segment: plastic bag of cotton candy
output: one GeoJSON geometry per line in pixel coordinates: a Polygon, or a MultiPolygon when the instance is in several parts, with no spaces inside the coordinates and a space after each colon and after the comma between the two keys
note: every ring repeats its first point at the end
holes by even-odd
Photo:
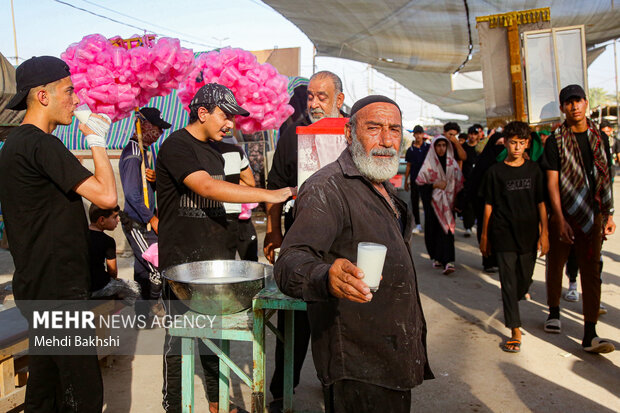
{"type": "Polygon", "coordinates": [[[106,137],[111,125],[111,118],[105,114],[93,114],[87,105],[84,104],[75,109],[74,113],[79,122],[89,128],[94,133],[85,135],[89,148],[92,148],[93,146],[106,147],[107,145],[106,137]]]}
{"type": "Polygon", "coordinates": [[[236,125],[243,133],[248,134],[260,131],[279,128],[284,121],[294,112],[293,106],[289,105],[290,96],[287,90],[288,80],[286,76],[279,74],[275,67],[267,63],[260,64],[251,52],[241,49],[228,47],[202,54],[197,58],[194,66],[184,81],[180,83],[177,96],[187,111],[188,106],[197,90],[207,83],[217,83],[230,88],[239,104],[251,113],[248,117],[236,116],[236,125]]]}

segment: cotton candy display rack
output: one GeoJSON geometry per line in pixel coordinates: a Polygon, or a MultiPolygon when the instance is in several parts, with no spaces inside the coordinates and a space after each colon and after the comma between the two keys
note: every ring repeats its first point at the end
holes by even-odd
{"type": "Polygon", "coordinates": [[[70,45],[61,57],[69,66],[74,87],[81,102],[87,104],[93,112],[109,115],[113,122],[129,116],[135,108],[146,105],[152,97],[167,95],[182,82],[193,68],[194,63],[193,50],[181,48],[179,39],[163,38],[154,41],[154,36],[135,37],[143,40],[138,47],[133,47],[118,37],[108,39],[99,34],[92,34],[84,37],[80,42],[70,45]]]}
{"type": "Polygon", "coordinates": [[[248,51],[236,48],[224,48],[218,51],[214,51],[200,55],[196,60],[196,65],[179,88],[178,96],[186,110],[194,95],[199,88],[208,83],[218,83],[231,89],[240,105],[250,113],[249,117],[236,116],[236,125],[244,133],[249,134],[260,131],[278,128],[294,111],[293,107],[288,104],[290,97],[287,90],[288,78],[279,74],[273,66],[267,63],[260,65],[254,55],[248,51]]]}

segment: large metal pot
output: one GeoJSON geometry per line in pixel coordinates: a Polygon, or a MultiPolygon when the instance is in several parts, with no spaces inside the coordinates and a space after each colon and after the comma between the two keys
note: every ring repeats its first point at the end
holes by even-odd
{"type": "Polygon", "coordinates": [[[273,266],[251,261],[235,260],[214,260],[208,261],[191,262],[170,267],[162,272],[163,277],[167,280],[176,296],[195,312],[214,315],[231,314],[245,310],[251,307],[253,297],[264,287],[265,277],[273,277],[273,266]]]}

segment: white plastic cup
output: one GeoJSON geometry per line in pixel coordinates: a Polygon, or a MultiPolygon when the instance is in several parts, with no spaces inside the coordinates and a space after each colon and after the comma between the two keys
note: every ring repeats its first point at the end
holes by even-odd
{"type": "Polygon", "coordinates": [[[76,117],[82,124],[86,124],[88,122],[91,112],[87,104],[83,104],[79,106],[74,110],[74,114],[76,117]]]}
{"type": "Polygon", "coordinates": [[[366,283],[372,292],[376,292],[379,287],[387,250],[386,246],[381,244],[369,242],[361,242],[358,244],[357,259],[357,267],[361,269],[364,273],[363,281],[366,283]]]}

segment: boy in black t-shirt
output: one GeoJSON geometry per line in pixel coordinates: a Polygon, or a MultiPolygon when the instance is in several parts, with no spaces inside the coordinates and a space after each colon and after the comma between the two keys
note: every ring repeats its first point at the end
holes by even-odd
{"type": "Polygon", "coordinates": [[[89,210],[90,223],[89,227],[90,249],[91,288],[92,298],[117,296],[128,306],[132,306],[140,295],[140,287],[136,281],[126,280],[117,278],[118,273],[116,259],[116,244],[114,239],[103,232],[105,230],[112,231],[117,227],[120,208],[117,206],[113,209],[102,209],[91,203],[89,210]]]}
{"type": "MultiPolygon", "coordinates": [[[[231,260],[235,258],[236,248],[236,236],[229,229],[223,202],[238,203],[261,202],[282,203],[294,195],[293,187],[271,190],[233,184],[226,181],[225,161],[223,155],[212,146],[211,142],[219,142],[234,126],[235,115],[248,116],[249,112],[238,105],[233,93],[226,86],[210,83],[201,87],[196,93],[189,106],[189,125],[172,133],[163,143],[158,154],[156,169],[157,201],[159,212],[159,268],[163,271],[175,265],[204,260],[231,260]]],[[[169,413],[182,412],[181,365],[181,337],[171,336],[167,330],[164,345],[164,409],[169,413]]],[[[219,357],[209,351],[202,341],[198,339],[210,411],[219,411],[219,357]]],[[[167,314],[173,316],[184,314],[188,309],[176,298],[168,282],[164,283],[162,295],[167,314]]]]}
{"type": "Polygon", "coordinates": [[[547,216],[543,194],[543,174],[536,162],[524,159],[523,154],[528,145],[530,130],[526,123],[515,121],[506,125],[504,142],[508,155],[504,162],[494,164],[485,175],[480,195],[485,199],[485,207],[480,249],[484,256],[488,256],[492,247],[497,256],[501,286],[505,325],[512,330],[512,337],[502,345],[502,350],[515,353],[520,351],[521,342],[520,319],[518,307],[518,301],[526,295],[532,280],[537,248],[544,256],[548,250],[547,216]]]}

